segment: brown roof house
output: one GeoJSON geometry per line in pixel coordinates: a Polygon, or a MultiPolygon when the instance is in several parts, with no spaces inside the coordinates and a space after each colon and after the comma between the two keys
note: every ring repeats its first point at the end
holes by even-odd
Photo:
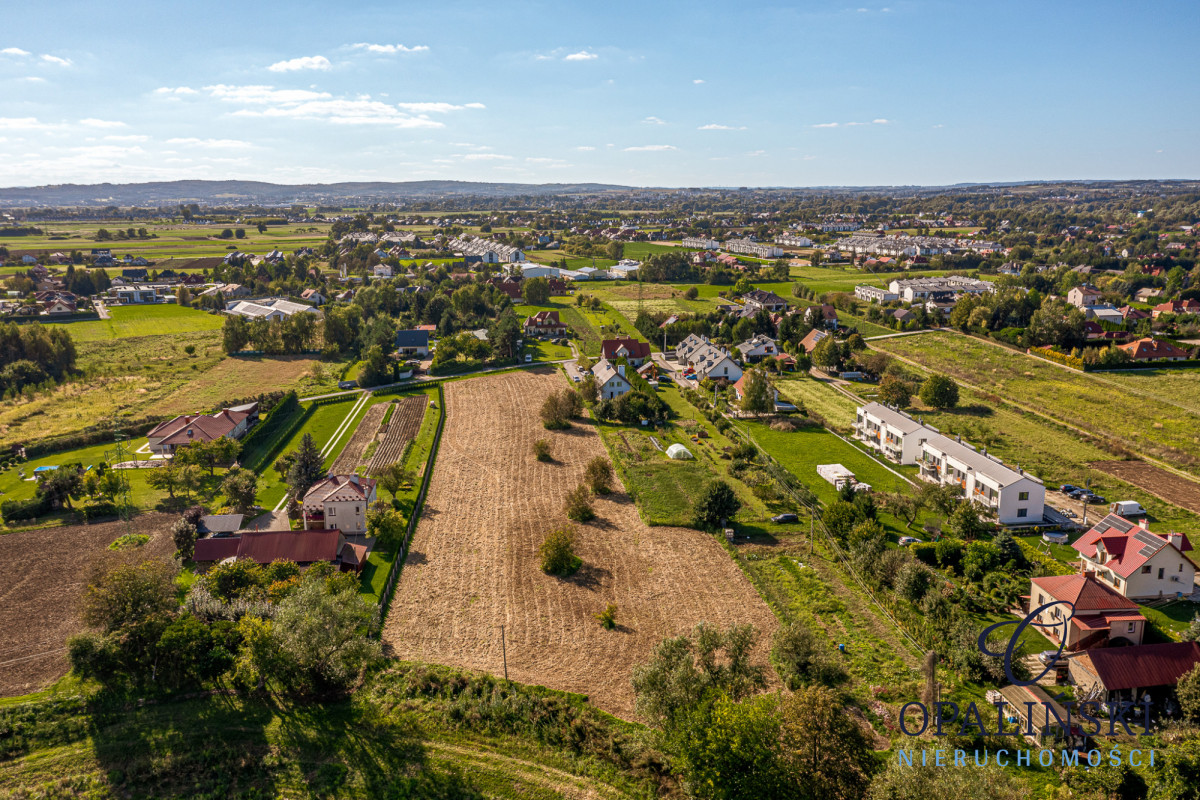
{"type": "Polygon", "coordinates": [[[240,439],[258,418],[258,404],[254,403],[234,409],[226,409],[211,415],[181,415],[159,425],[148,433],[149,448],[151,452],[163,456],[171,456],[178,448],[194,442],[211,442],[223,436],[233,439],[240,439]]]}
{"type": "Polygon", "coordinates": [[[369,505],[376,500],[376,480],[353,475],[331,475],[317,482],[306,493],[301,504],[305,529],[334,529],[351,534],[364,533],[366,529],[366,515],[369,505]]]}
{"type": "Polygon", "coordinates": [[[525,320],[524,325],[524,331],[526,335],[537,336],[561,336],[567,333],[567,326],[559,320],[559,311],[540,311],[525,320]]]}
{"type": "Polygon", "coordinates": [[[602,345],[602,357],[607,360],[612,361],[622,357],[626,358],[629,364],[635,367],[641,366],[651,355],[651,348],[648,342],[642,342],[626,337],[603,340],[602,345]]]}
{"type": "Polygon", "coordinates": [[[1127,352],[1133,361],[1167,360],[1176,361],[1188,359],[1188,352],[1169,342],[1146,337],[1124,345],[1118,345],[1118,348],[1127,352]]]}
{"type": "Polygon", "coordinates": [[[1029,612],[1052,603],[1064,603],[1047,609],[1038,615],[1038,622],[1042,624],[1041,632],[1054,643],[1064,642],[1064,651],[1075,651],[1112,645],[1141,645],[1146,622],[1137,604],[1097,580],[1090,573],[1073,575],[1034,577],[1031,582],[1029,612]]]}

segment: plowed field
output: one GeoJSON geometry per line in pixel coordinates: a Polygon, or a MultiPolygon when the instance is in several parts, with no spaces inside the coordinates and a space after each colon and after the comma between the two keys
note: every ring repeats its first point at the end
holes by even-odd
{"type": "Polygon", "coordinates": [[[687,529],[645,526],[624,489],[595,503],[598,520],[577,527],[576,551],[584,566],[568,580],[547,576],[539,570],[537,548],[549,530],[567,522],[562,510],[564,495],[580,482],[588,460],[606,453],[598,435],[585,421],[564,432],[545,431],[537,414],[547,394],[566,385],[557,372],[517,372],[453,382],[446,385],[447,419],[428,499],[387,618],[384,638],[393,655],[503,674],[500,624],[506,627],[508,674],[514,680],[587,694],[599,708],[632,719],[634,698],[630,682],[633,666],[646,660],[660,639],[685,632],[701,620],[715,624],[752,623],[762,632],[757,659],[766,664],[766,641],[777,621],[740,570],[712,537],[687,529]],[[594,618],[609,602],[618,605],[617,630],[605,631],[594,618]],[[552,464],[535,461],[531,443],[543,437],[551,442],[552,464]]]}
{"type": "Polygon", "coordinates": [[[123,521],[13,533],[0,536],[0,653],[0,696],[21,695],[40,689],[67,673],[66,638],[85,629],[79,617],[79,601],[94,564],[102,560],[139,561],[151,558],[169,558],[175,550],[168,528],[176,516],[150,513],[133,519],[131,531],[151,535],[151,540],[139,548],[118,553],[107,550],[108,545],[127,531],[123,521]]]}
{"type": "Polygon", "coordinates": [[[415,438],[419,432],[429,397],[424,394],[402,397],[395,405],[395,409],[390,418],[384,438],[380,443],[371,461],[368,472],[373,474],[400,460],[407,442],[415,438]]]}
{"type": "Polygon", "coordinates": [[[1194,513],[1200,514],[1200,483],[1175,474],[1143,461],[1129,460],[1131,461],[1114,461],[1092,462],[1089,466],[1134,485],[1170,503],[1194,513]]]}
{"type": "Polygon", "coordinates": [[[346,445],[332,467],[331,472],[335,474],[351,474],[355,472],[368,446],[379,434],[379,429],[388,406],[386,403],[379,403],[369,408],[360,421],[351,439],[346,445]]]}

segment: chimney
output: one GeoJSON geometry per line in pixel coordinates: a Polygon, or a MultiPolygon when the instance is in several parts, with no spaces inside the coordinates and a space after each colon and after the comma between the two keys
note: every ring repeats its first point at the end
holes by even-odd
{"type": "Polygon", "coordinates": [[[1176,532],[1171,532],[1167,534],[1167,541],[1178,550],[1182,550],[1183,542],[1183,535],[1176,532]]]}
{"type": "Polygon", "coordinates": [[[1148,519],[1143,517],[1137,521],[1139,526],[1140,527],[1145,530],[1148,530],[1148,519]]]}

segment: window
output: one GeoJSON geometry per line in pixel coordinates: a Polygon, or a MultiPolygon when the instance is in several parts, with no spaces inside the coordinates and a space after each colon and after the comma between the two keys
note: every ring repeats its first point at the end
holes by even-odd
{"type": "Polygon", "coordinates": [[[1020,492],[1018,496],[1019,501],[1027,501],[1029,498],[1029,491],[1020,492]]]}
{"type": "Polygon", "coordinates": [[[1028,510],[1024,508],[1017,509],[1017,517],[1027,517],[1028,510]]]}
{"type": "Polygon", "coordinates": [[[1136,623],[1134,622],[1127,622],[1127,632],[1132,633],[1135,631],[1136,623]]]}
{"type": "Polygon", "coordinates": [[[328,511],[329,516],[333,516],[336,515],[336,508],[332,507],[330,507],[328,511]]]}
{"type": "Polygon", "coordinates": [[[1158,578],[1159,580],[1163,579],[1165,569],[1160,567],[1158,571],[1158,578]]]}
{"type": "Polygon", "coordinates": [[[1150,574],[1152,569],[1151,566],[1147,565],[1143,566],[1141,570],[1141,574],[1150,574]]]}
{"type": "Polygon", "coordinates": [[[1182,572],[1183,570],[1183,565],[1181,562],[1178,566],[1178,572],[1182,572]]]}

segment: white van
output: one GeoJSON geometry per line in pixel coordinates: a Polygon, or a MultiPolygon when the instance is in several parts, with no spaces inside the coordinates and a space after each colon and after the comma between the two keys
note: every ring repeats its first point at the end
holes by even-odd
{"type": "Polygon", "coordinates": [[[1147,514],[1145,510],[1137,501],[1128,500],[1124,501],[1119,501],[1112,503],[1109,507],[1110,512],[1125,517],[1143,515],[1147,514]]]}

